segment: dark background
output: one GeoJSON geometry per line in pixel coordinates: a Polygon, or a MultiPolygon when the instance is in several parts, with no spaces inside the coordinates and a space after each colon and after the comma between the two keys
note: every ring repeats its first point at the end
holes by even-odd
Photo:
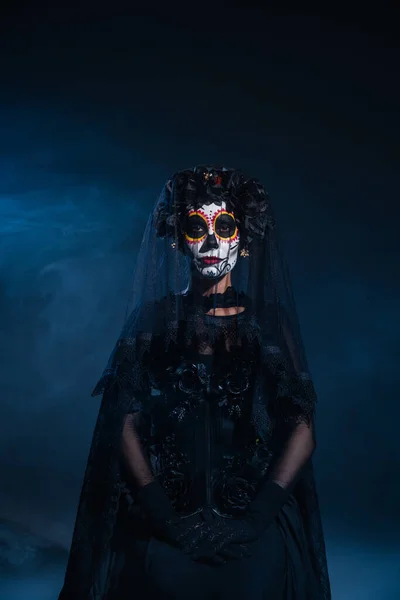
{"type": "MultiPolygon", "coordinates": [[[[235,3],[224,9],[213,3],[172,5],[161,10],[151,2],[137,9],[113,2],[106,8],[85,1],[75,5],[15,4],[2,12],[0,22],[0,384],[0,517],[11,530],[16,522],[61,548],[69,545],[88,450],[99,403],[89,395],[104,366],[121,327],[136,255],[148,212],[166,178],[179,169],[205,162],[240,167],[263,181],[272,198],[283,235],[308,356],[319,398],[316,467],[334,600],[391,600],[399,596],[400,522],[400,451],[398,442],[399,400],[399,215],[399,11],[388,4],[373,10],[324,12],[235,3]]],[[[7,576],[7,599],[55,598],[64,563],[55,578],[50,566],[40,572],[42,590],[35,596],[38,580],[15,568],[7,576]]]]}

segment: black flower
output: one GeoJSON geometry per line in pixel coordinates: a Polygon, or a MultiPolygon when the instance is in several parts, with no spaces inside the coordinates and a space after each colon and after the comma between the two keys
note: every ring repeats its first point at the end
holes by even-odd
{"type": "Polygon", "coordinates": [[[225,371],[222,368],[214,377],[212,383],[212,392],[218,396],[224,397],[229,394],[234,395],[240,395],[247,391],[250,385],[250,373],[251,369],[242,361],[232,361],[233,364],[230,366],[229,370],[225,371]]]}
{"type": "Polygon", "coordinates": [[[176,369],[175,374],[175,384],[177,388],[185,393],[189,394],[198,393],[201,391],[202,383],[199,377],[197,367],[195,364],[185,361],[176,369]]]}
{"type": "Polygon", "coordinates": [[[240,514],[244,512],[255,495],[256,487],[256,482],[239,475],[226,475],[221,478],[216,490],[216,495],[223,511],[229,514],[240,514]]]}
{"type": "Polygon", "coordinates": [[[234,395],[238,395],[244,393],[249,387],[250,383],[249,378],[247,374],[244,370],[237,370],[232,372],[228,373],[226,380],[226,387],[229,393],[234,395]]]}

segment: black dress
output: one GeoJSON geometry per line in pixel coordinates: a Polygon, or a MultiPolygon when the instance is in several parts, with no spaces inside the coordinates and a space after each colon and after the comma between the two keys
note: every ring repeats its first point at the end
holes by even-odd
{"type": "MultiPolygon", "coordinates": [[[[176,511],[183,517],[191,520],[240,519],[256,493],[257,485],[273,466],[275,457],[281,452],[282,430],[288,432],[288,421],[281,422],[274,408],[271,381],[265,381],[273,376],[271,362],[267,365],[255,331],[256,325],[250,313],[243,313],[237,318],[204,316],[204,326],[211,320],[217,332],[212,354],[200,353],[182,338],[175,351],[165,355],[161,338],[153,338],[145,366],[149,379],[149,390],[139,403],[136,397],[134,409],[141,412],[140,437],[154,475],[162,484],[176,511]],[[236,342],[227,350],[227,339],[236,342]]],[[[251,556],[216,567],[194,562],[179,550],[152,537],[135,503],[135,490],[127,484],[121,495],[119,513],[111,547],[103,566],[103,578],[106,595],[93,597],[111,600],[133,599],[228,598],[240,600],[320,600],[324,597],[318,577],[318,560],[325,557],[314,552],[307,534],[312,528],[315,541],[319,523],[310,510],[317,500],[310,495],[310,464],[277,518],[257,541],[250,545],[251,556]],[[302,485],[308,485],[308,504],[300,505],[302,485]]],[[[309,407],[305,400],[304,406],[297,405],[306,415],[309,407]]],[[[275,371],[278,363],[275,355],[275,371]]]]}

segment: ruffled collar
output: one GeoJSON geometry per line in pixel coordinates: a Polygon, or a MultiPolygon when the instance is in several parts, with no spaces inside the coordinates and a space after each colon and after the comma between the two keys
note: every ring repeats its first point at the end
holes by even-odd
{"type": "Polygon", "coordinates": [[[248,307],[248,299],[244,292],[238,293],[236,289],[232,286],[230,286],[222,293],[215,293],[207,296],[203,296],[203,308],[206,313],[215,308],[225,308],[236,307],[242,306],[246,308],[248,307]]]}

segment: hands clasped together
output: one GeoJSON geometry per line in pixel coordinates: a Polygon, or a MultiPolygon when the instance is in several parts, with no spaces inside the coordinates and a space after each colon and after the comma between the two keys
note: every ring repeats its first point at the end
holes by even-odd
{"type": "Polygon", "coordinates": [[[155,531],[155,535],[167,542],[179,548],[193,560],[216,565],[223,564],[229,559],[237,559],[251,555],[248,545],[249,542],[255,541],[258,537],[257,533],[252,526],[244,521],[240,521],[221,518],[217,518],[211,521],[198,521],[194,523],[178,517],[167,521],[155,531]]]}
{"type": "Polygon", "coordinates": [[[141,488],[138,494],[138,500],[146,515],[154,536],[179,548],[194,560],[220,566],[230,559],[237,559],[252,555],[248,545],[257,540],[277,515],[281,507],[287,500],[289,496],[288,492],[273,481],[268,481],[250,505],[243,519],[232,519],[220,517],[205,519],[199,516],[194,523],[191,517],[182,519],[175,512],[161,487],[156,480],[141,488]]]}

